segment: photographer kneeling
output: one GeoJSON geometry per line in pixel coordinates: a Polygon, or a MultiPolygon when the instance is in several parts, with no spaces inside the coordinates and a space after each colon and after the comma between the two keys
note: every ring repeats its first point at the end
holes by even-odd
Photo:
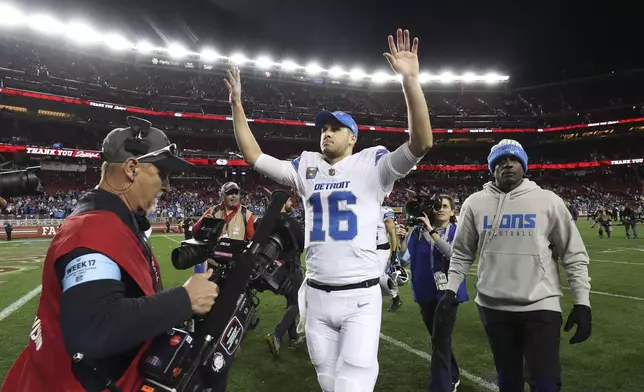
{"type": "Polygon", "coordinates": [[[66,219],[49,246],[43,267],[41,296],[29,343],[9,372],[2,388],[2,392],[68,392],[118,390],[125,392],[138,391],[144,381],[138,369],[139,361],[152,339],[190,319],[195,314],[202,315],[210,311],[218,294],[218,286],[208,280],[208,274],[192,276],[183,286],[163,290],[158,264],[144,233],[151,227],[145,213],[154,209],[158,193],[169,190],[169,173],[187,171],[193,166],[177,156],[176,146],[170,143],[165,134],[144,120],[128,117],[130,127],[115,129],[104,138],[102,175],[99,185],[80,199],[72,215],[66,219]]]}
{"type": "Polygon", "coordinates": [[[303,281],[303,275],[301,265],[301,255],[303,251],[304,239],[304,230],[297,220],[291,216],[293,209],[293,203],[290,197],[282,208],[282,216],[290,222],[290,227],[294,228],[294,234],[299,245],[298,249],[296,249],[280,254],[279,260],[287,264],[291,281],[290,289],[284,293],[287,303],[287,308],[282,318],[275,328],[274,332],[266,336],[266,340],[270,350],[274,356],[279,356],[282,336],[287,332],[289,336],[289,347],[293,348],[302,342],[304,337],[299,335],[296,330],[296,319],[299,313],[298,300],[298,292],[303,281]]]}
{"type": "MultiPolygon", "coordinates": [[[[431,374],[428,391],[433,392],[448,392],[455,391],[460,381],[460,372],[451,347],[451,336],[454,326],[455,319],[446,322],[434,331],[433,327],[436,308],[446,287],[451,253],[451,246],[456,230],[455,204],[451,197],[443,195],[435,200],[430,200],[429,204],[421,202],[415,205],[416,213],[411,213],[419,219],[419,224],[408,233],[403,229],[399,229],[408,236],[401,244],[400,254],[405,254],[400,258],[404,262],[410,262],[412,289],[414,301],[418,303],[422,317],[428,331],[432,337],[432,349],[431,374]]],[[[466,289],[465,282],[458,289],[457,302],[465,302],[469,300],[466,289]]],[[[408,211],[415,208],[408,205],[408,211]]]]}

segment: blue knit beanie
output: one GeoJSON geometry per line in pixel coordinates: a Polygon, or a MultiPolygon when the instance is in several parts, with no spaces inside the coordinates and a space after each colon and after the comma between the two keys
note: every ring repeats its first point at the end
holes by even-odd
{"type": "Polygon", "coordinates": [[[512,156],[516,157],[521,162],[524,173],[528,171],[528,158],[527,154],[520,143],[511,139],[504,139],[492,147],[489,155],[488,156],[488,164],[490,172],[493,176],[496,162],[503,157],[512,156]]]}

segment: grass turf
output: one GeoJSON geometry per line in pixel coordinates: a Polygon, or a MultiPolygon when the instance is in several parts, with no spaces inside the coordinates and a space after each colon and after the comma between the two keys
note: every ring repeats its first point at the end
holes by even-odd
{"type": "MultiPolygon", "coordinates": [[[[644,290],[641,283],[644,278],[644,240],[625,240],[623,227],[615,227],[614,238],[600,240],[588,221],[580,220],[579,226],[591,257],[593,332],[590,341],[572,347],[567,341],[572,334],[563,333],[561,355],[562,359],[564,392],[632,392],[644,390],[644,290]]],[[[283,347],[280,359],[274,359],[268,351],[263,336],[272,331],[285,308],[285,299],[269,294],[261,294],[260,326],[248,334],[231,374],[228,391],[284,392],[319,391],[315,375],[305,347],[290,349],[283,347]]],[[[41,268],[48,241],[38,240],[18,240],[0,243],[0,312],[40,284],[41,268]]],[[[380,372],[376,391],[408,392],[425,390],[429,366],[427,359],[400,347],[388,339],[382,339],[379,352],[380,372]]],[[[471,374],[493,384],[495,373],[489,348],[473,302],[461,306],[453,339],[455,352],[461,368],[471,374]]],[[[412,302],[410,286],[401,289],[404,306],[395,313],[383,312],[382,334],[421,352],[428,352],[429,340],[416,304],[412,302]]],[[[0,322],[0,384],[20,351],[26,344],[38,301],[35,297],[0,322]]],[[[177,236],[154,235],[152,241],[154,250],[160,261],[165,286],[180,285],[188,278],[190,272],[174,270],[170,263],[170,252],[181,238],[177,236]]],[[[486,387],[463,376],[460,392],[487,391],[486,387]]],[[[564,290],[563,306],[565,319],[572,305],[570,291],[564,290]]],[[[474,297],[474,276],[468,282],[470,294],[474,297]]]]}

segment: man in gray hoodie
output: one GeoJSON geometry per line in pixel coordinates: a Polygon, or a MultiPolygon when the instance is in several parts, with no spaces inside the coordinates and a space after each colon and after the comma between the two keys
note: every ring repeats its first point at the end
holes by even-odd
{"type": "Polygon", "coordinates": [[[481,320],[487,334],[496,367],[500,392],[522,392],[524,388],[524,362],[528,382],[532,392],[556,392],[561,390],[561,374],[559,352],[562,318],[560,302],[561,290],[558,259],[564,269],[575,303],[564,327],[567,333],[576,324],[578,329],[570,341],[571,345],[585,341],[591,335],[590,282],[588,271],[589,257],[574,221],[563,200],[553,192],[542,189],[532,181],[523,178],[527,168],[528,157],[521,145],[513,140],[506,139],[493,146],[488,157],[489,169],[496,181],[484,184],[483,190],[473,194],[464,201],[459,218],[460,223],[455,235],[446,291],[437,308],[437,319],[455,318],[456,293],[479,252],[479,258],[476,302],[481,320]]]}

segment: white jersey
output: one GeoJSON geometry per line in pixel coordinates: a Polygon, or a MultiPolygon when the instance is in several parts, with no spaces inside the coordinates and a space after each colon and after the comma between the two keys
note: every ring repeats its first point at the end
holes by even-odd
{"type": "Polygon", "coordinates": [[[392,168],[387,149],[382,146],[367,148],[332,165],[325,160],[322,154],[313,152],[303,152],[301,156],[292,161],[277,161],[272,164],[278,166],[271,177],[278,182],[296,188],[303,202],[305,213],[305,237],[307,278],[324,284],[339,285],[358,283],[368,279],[378,278],[382,273],[376,251],[377,226],[382,222],[382,215],[380,211],[384,198],[392,191],[394,182],[406,174],[398,173],[392,168]]]}
{"type": "Polygon", "coordinates": [[[381,220],[378,224],[377,233],[377,240],[376,244],[379,245],[385,244],[389,242],[389,240],[385,222],[388,219],[395,219],[395,215],[392,209],[388,207],[382,206],[380,210],[381,220]]]}

